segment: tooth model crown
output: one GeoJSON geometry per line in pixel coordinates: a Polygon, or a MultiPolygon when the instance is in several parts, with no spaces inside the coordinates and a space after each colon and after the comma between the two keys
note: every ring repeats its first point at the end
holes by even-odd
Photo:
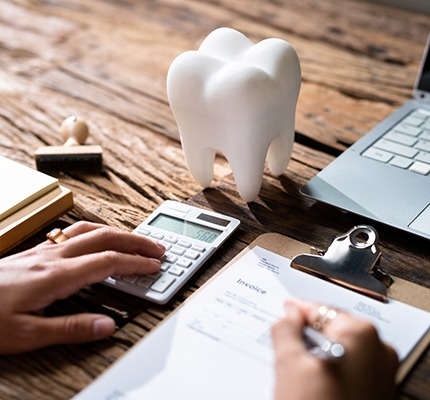
{"type": "Polygon", "coordinates": [[[216,151],[223,153],[230,165],[240,195],[247,202],[254,201],[258,195],[262,182],[266,156],[271,173],[276,176],[283,173],[290,159],[294,140],[295,111],[300,88],[301,76],[299,59],[293,47],[286,41],[274,38],[264,40],[254,45],[248,38],[238,31],[228,28],[219,28],[208,35],[197,51],[189,51],[181,54],[174,60],[169,69],[167,79],[167,94],[171,109],[178,125],[182,145],[188,167],[195,180],[204,187],[208,187],[213,179],[213,168],[216,151]]]}

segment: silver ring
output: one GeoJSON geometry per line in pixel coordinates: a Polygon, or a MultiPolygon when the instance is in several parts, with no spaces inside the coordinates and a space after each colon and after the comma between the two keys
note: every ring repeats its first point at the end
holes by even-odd
{"type": "Polygon", "coordinates": [[[327,327],[328,323],[337,317],[338,313],[338,311],[325,305],[321,305],[318,309],[318,317],[316,321],[312,324],[313,328],[317,330],[323,330],[327,327]]]}

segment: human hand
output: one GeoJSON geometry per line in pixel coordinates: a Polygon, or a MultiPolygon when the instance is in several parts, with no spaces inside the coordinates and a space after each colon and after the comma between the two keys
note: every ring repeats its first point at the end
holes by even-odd
{"type": "Polygon", "coordinates": [[[40,311],[55,301],[68,297],[84,286],[101,281],[112,275],[149,274],[158,271],[160,267],[160,259],[165,251],[164,247],[144,237],[102,225],[86,222],[79,222],[63,230],[69,239],[59,245],[48,240],[29,250],[0,259],[0,354],[25,352],[50,345],[63,343],[77,343],[101,339],[110,335],[115,331],[115,322],[105,315],[86,313],[46,318],[40,315],[40,311]]]}
{"type": "Polygon", "coordinates": [[[319,304],[293,299],[286,301],[285,307],[287,315],[273,326],[272,333],[275,353],[276,375],[275,400],[303,400],[308,399],[331,400],[382,400],[393,398],[395,391],[395,375],[398,365],[397,355],[393,349],[381,342],[373,325],[366,321],[358,319],[344,312],[338,312],[336,317],[328,322],[323,329],[325,335],[329,338],[342,344],[346,351],[345,357],[338,361],[330,363],[311,355],[305,346],[303,339],[303,326],[312,325],[319,319],[319,304]]]}

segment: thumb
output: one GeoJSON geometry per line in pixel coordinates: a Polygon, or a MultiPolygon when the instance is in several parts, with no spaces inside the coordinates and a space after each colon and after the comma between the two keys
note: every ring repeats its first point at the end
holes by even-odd
{"type": "Polygon", "coordinates": [[[303,338],[303,329],[305,324],[305,320],[304,316],[294,303],[286,302],[285,307],[287,315],[277,322],[272,328],[272,337],[277,363],[282,361],[282,364],[294,363],[298,360],[295,358],[307,353],[303,338]]]}
{"type": "Polygon", "coordinates": [[[56,317],[40,317],[27,314],[25,323],[26,339],[25,341],[20,340],[19,347],[19,352],[33,350],[51,345],[60,344],[65,344],[80,343],[98,340],[109,336],[115,332],[116,326],[114,320],[102,314],[81,313],[72,315],[56,317]]]}

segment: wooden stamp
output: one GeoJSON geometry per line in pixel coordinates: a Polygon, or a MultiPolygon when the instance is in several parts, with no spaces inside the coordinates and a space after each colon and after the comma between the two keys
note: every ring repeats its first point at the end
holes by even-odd
{"type": "Polygon", "coordinates": [[[62,124],[59,132],[65,141],[62,146],[41,146],[34,153],[36,162],[36,166],[38,170],[46,172],[60,171],[69,172],[100,172],[102,168],[102,148],[98,145],[84,145],[89,135],[89,130],[87,124],[75,116],[72,116],[65,119],[62,124]]]}

